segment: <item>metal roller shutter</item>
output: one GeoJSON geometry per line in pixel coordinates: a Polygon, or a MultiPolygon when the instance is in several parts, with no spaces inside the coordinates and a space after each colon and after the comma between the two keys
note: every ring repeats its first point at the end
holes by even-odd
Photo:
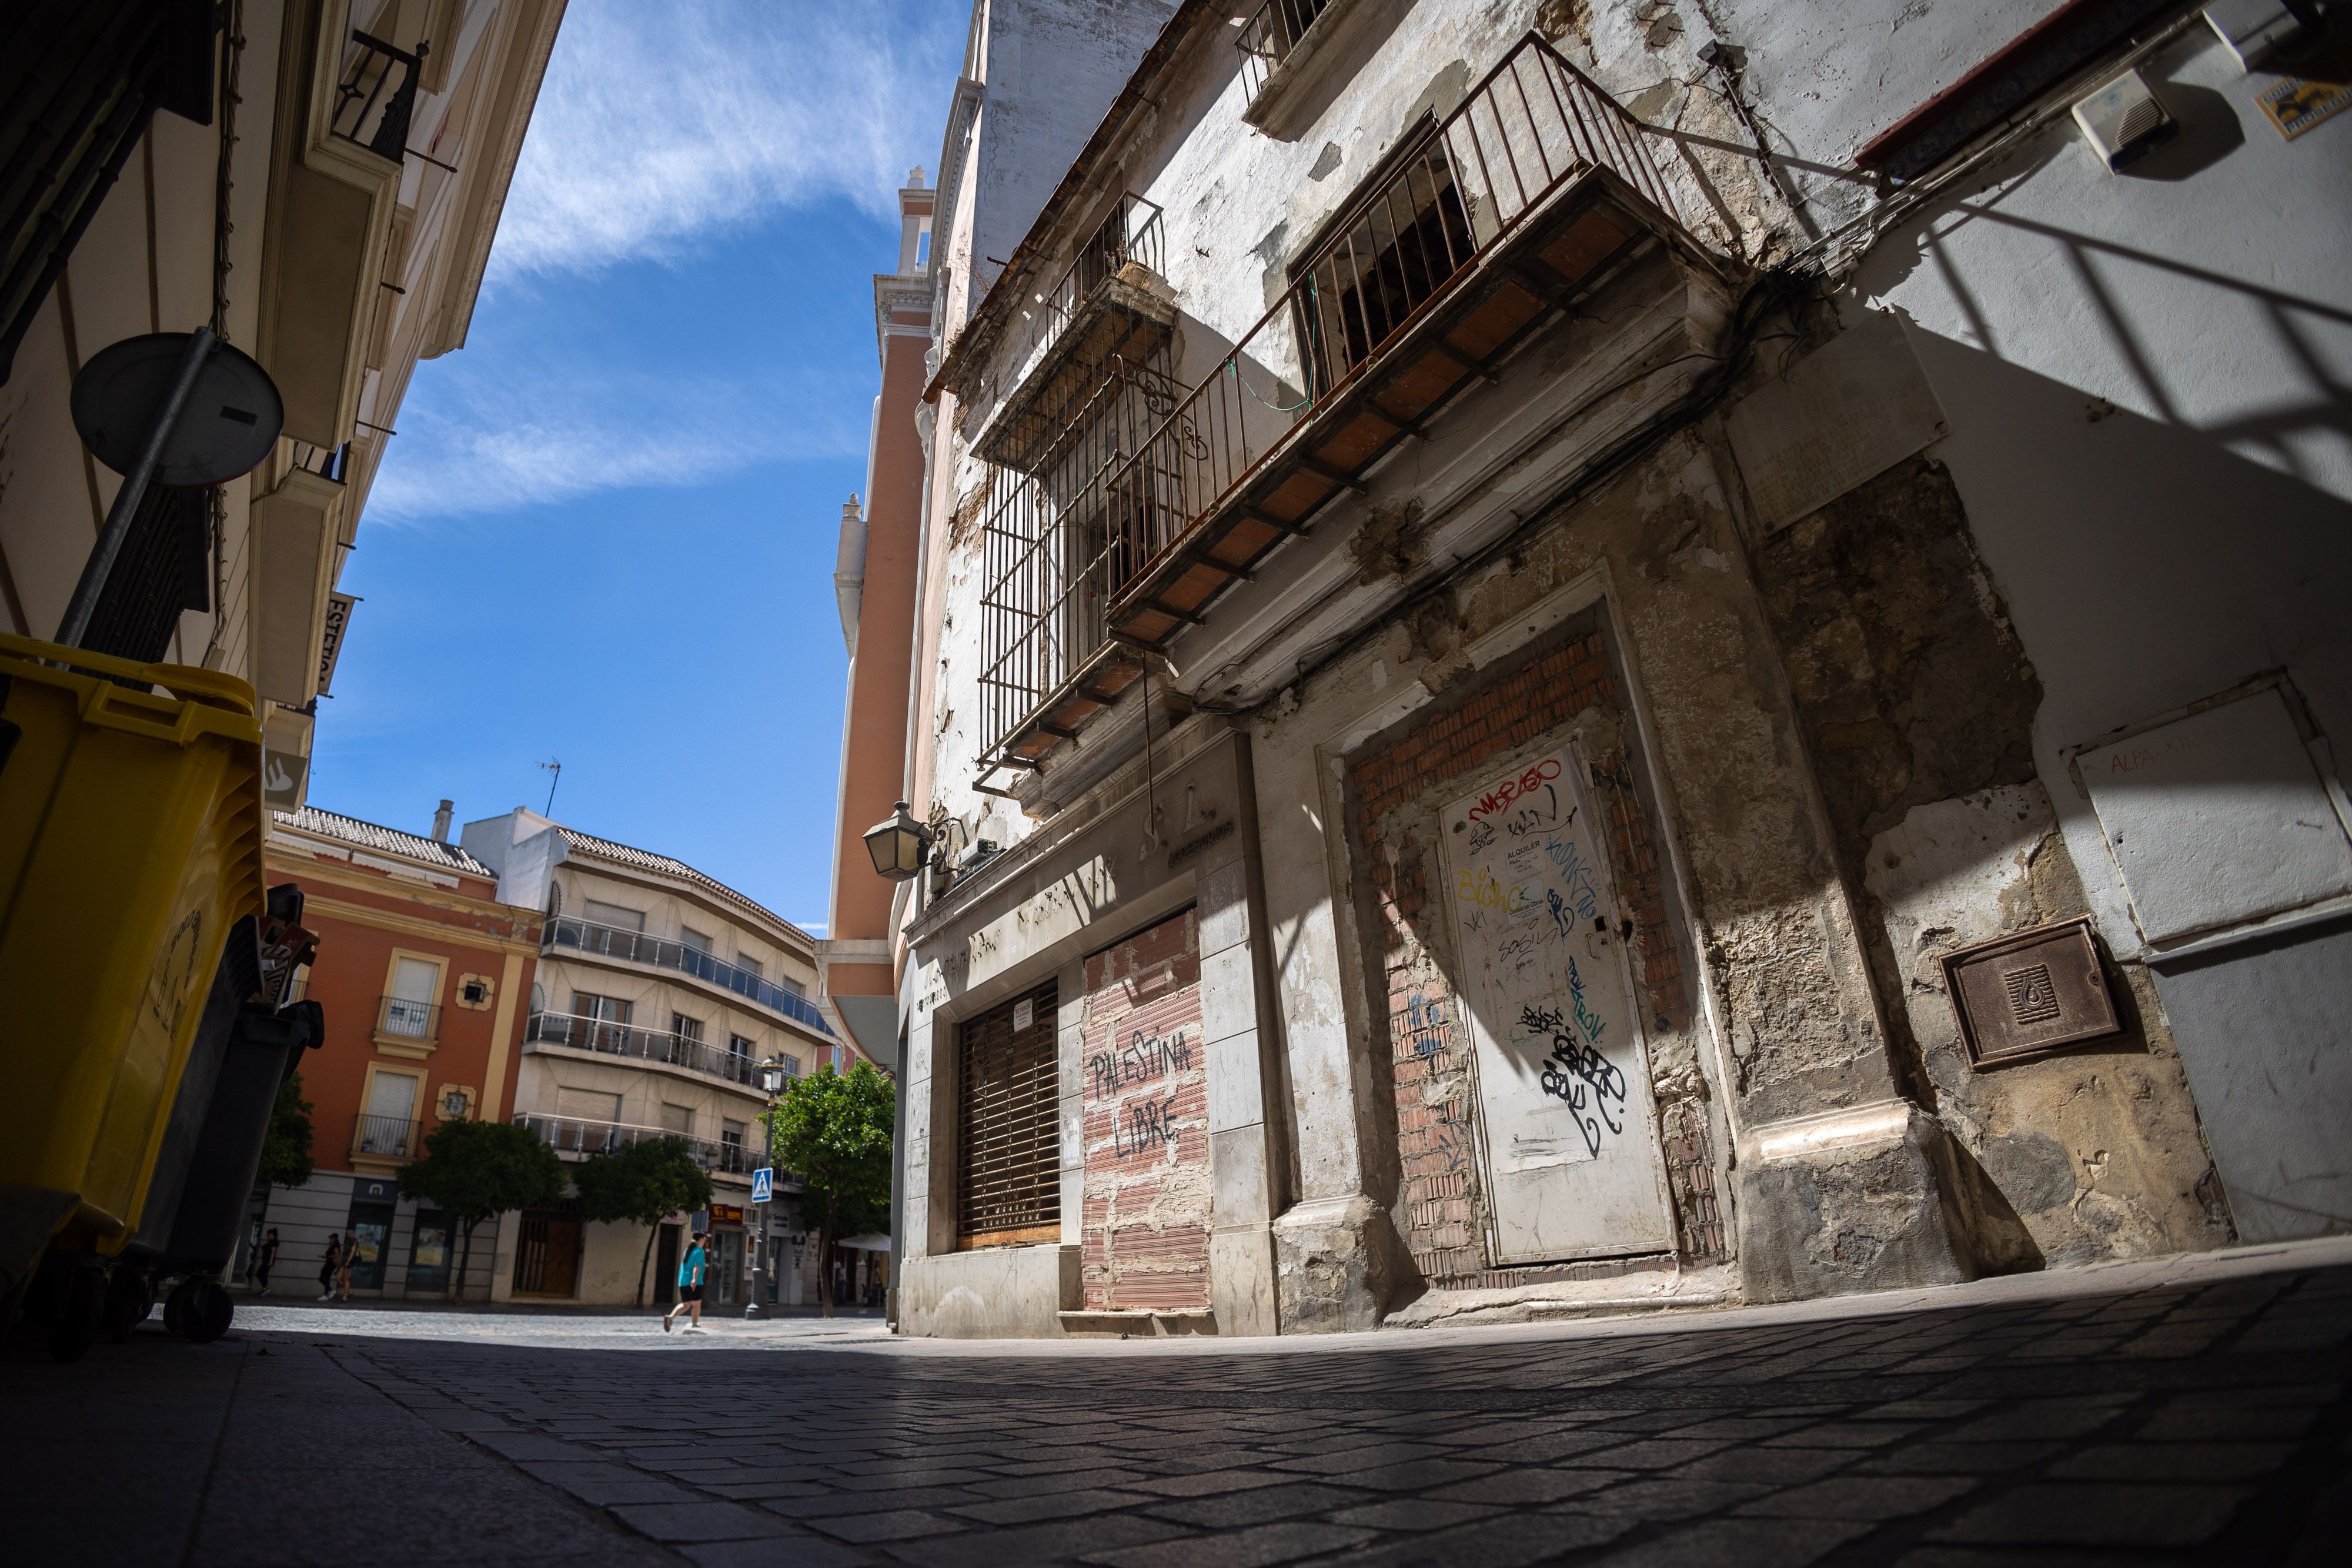
{"type": "Polygon", "coordinates": [[[1050,982],[963,1025],[959,1031],[958,1236],[962,1248],[1060,1239],[1056,984],[1050,982]],[[1016,1016],[1028,1016],[1028,1028],[1015,1030],[1016,1016]]]}

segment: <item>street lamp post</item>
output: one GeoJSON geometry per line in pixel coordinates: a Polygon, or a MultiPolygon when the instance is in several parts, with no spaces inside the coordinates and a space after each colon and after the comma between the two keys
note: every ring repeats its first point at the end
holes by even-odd
{"type": "Polygon", "coordinates": [[[762,1166],[756,1168],[754,1179],[754,1215],[751,1288],[743,1316],[749,1321],[764,1317],[762,1292],[771,1243],[768,1217],[769,1194],[772,1189],[773,1132],[772,1118],[786,1073],[775,1057],[760,1061],[757,1068],[758,1082],[768,1101],[761,1118],[763,1130],[762,1166]],[[764,1189],[759,1180],[762,1173],[770,1178],[764,1189]]]}

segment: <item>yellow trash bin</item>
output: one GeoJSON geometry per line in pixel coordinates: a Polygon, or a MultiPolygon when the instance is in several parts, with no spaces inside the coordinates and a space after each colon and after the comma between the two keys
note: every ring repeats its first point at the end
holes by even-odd
{"type": "Polygon", "coordinates": [[[52,1242],[75,1252],[114,1253],[128,1240],[141,1213],[193,1038],[230,927],[264,905],[261,731],[254,692],[244,681],[199,668],[136,663],[0,634],[0,1301],[15,1293],[52,1242]]]}

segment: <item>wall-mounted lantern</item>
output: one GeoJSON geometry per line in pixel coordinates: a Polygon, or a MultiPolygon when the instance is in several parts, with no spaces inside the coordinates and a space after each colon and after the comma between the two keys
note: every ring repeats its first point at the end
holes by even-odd
{"type": "Polygon", "coordinates": [[[870,829],[862,837],[878,875],[902,883],[920,873],[935,837],[929,829],[910,816],[907,801],[898,801],[892,817],[870,829]]]}

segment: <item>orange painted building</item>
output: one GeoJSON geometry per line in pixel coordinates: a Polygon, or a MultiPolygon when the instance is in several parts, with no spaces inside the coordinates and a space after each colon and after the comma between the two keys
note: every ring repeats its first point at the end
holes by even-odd
{"type": "MultiPolygon", "coordinates": [[[[310,808],[276,815],[267,856],[270,883],[299,883],[306,897],[303,923],[320,937],[304,994],[324,1008],[326,1040],[302,1061],[303,1097],[312,1104],[314,1176],[299,1188],[274,1188],[257,1208],[258,1228],[277,1228],[281,1243],[273,1287],[280,1294],[313,1288],[328,1235],[351,1228],[360,1236],[353,1296],[445,1296],[458,1259],[458,1239],[440,1216],[397,1196],[396,1175],[438,1123],[452,1118],[502,1119],[511,1112],[541,936],[541,914],[497,902],[498,874],[456,845],[310,808]]],[[[487,1298],[498,1248],[488,1225],[476,1234],[465,1295],[487,1298]]],[[[436,830],[447,832],[447,801],[436,830]]]]}
{"type": "Polygon", "coordinates": [[[897,272],[874,277],[877,341],[882,377],[875,411],[866,504],[845,507],[836,585],[850,665],[845,703],[841,787],[827,939],[818,948],[824,999],[864,1055],[896,1070],[897,1021],[894,901],[901,889],[876,875],[859,834],[887,816],[905,793],[917,585],[921,541],[925,449],[917,420],[928,371],[933,296],[928,250],[936,198],[918,168],[898,194],[903,221],[897,272]]]}

